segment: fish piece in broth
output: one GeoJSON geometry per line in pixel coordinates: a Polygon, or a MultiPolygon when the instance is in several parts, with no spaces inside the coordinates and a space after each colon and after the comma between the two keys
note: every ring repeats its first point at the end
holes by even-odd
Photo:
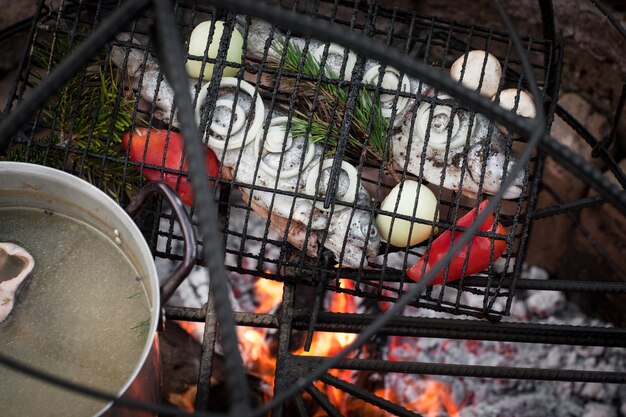
{"type": "Polygon", "coordinates": [[[17,294],[26,279],[31,273],[35,264],[33,257],[22,247],[12,243],[4,242],[0,242],[0,324],[9,316],[13,310],[17,294]]]}

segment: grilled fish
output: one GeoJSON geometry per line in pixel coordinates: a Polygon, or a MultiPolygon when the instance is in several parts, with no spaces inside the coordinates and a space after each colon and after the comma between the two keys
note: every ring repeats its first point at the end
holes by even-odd
{"type": "MultiPolygon", "coordinates": [[[[321,145],[308,145],[303,138],[291,138],[292,144],[286,147],[284,152],[267,152],[260,154],[254,147],[260,143],[256,138],[259,125],[255,125],[256,133],[246,129],[242,122],[249,114],[261,121],[268,115],[260,108],[253,108],[253,104],[263,103],[254,88],[246,82],[227,77],[222,79],[222,85],[230,83],[231,87],[221,88],[210,126],[217,130],[212,133],[231,142],[224,146],[208,138],[207,143],[215,152],[222,164],[221,177],[241,184],[240,189],[244,198],[256,213],[270,221],[270,226],[279,233],[287,236],[288,242],[316,257],[323,246],[335,254],[337,261],[347,267],[360,267],[367,263],[367,258],[378,254],[379,239],[371,211],[352,208],[339,204],[329,211],[320,208],[327,180],[320,183],[319,201],[315,203],[309,198],[295,197],[287,193],[305,193],[306,184],[314,169],[316,176],[329,170],[320,168],[318,162],[323,159],[321,145]],[[234,100],[225,106],[223,102],[243,86],[247,86],[249,96],[237,94],[236,105],[246,110],[236,112],[231,126],[231,120],[234,100]],[[272,170],[281,171],[298,169],[299,176],[271,175],[272,170]],[[259,168],[260,158],[264,158],[265,162],[272,167],[268,170],[259,168]],[[241,141],[238,145],[232,146],[236,141],[241,141]],[[264,187],[259,190],[250,188],[264,187]]],[[[174,104],[174,96],[172,88],[162,76],[157,62],[145,51],[141,42],[129,34],[120,34],[117,40],[130,46],[112,46],[111,61],[120,68],[125,68],[133,86],[144,101],[153,105],[153,114],[163,122],[178,126],[176,115],[172,111],[174,104]]],[[[360,184],[355,189],[354,197],[358,206],[371,207],[371,200],[366,190],[360,184]]],[[[201,88],[196,109],[199,123],[208,86],[201,88]]],[[[341,173],[338,190],[345,189],[346,175],[341,173]]],[[[192,97],[196,95],[196,82],[189,80],[192,97]]],[[[274,112],[272,121],[283,116],[274,112]]]]}
{"type": "Polygon", "coordinates": [[[323,146],[309,143],[307,138],[294,136],[287,131],[288,119],[278,112],[267,113],[252,84],[232,78],[223,78],[210,124],[202,119],[206,112],[203,103],[207,86],[200,92],[196,116],[209,146],[214,150],[222,165],[222,177],[235,181],[251,208],[263,217],[269,218],[271,227],[280,234],[286,235],[289,242],[313,256],[317,256],[322,246],[334,253],[337,261],[345,267],[360,267],[366,264],[368,257],[377,255],[380,241],[373,219],[370,197],[356,175],[349,175],[348,171],[356,172],[355,168],[344,162],[340,174],[335,199],[341,201],[329,210],[324,209],[322,204],[327,187],[331,162],[323,157],[323,146]],[[348,207],[352,200],[365,209],[348,207]],[[261,126],[263,120],[271,121],[265,128],[261,126]],[[317,202],[305,195],[319,197],[317,202]]]}
{"type": "MultiPolygon", "coordinates": [[[[115,45],[111,48],[110,56],[111,62],[119,68],[124,69],[131,82],[131,87],[137,90],[141,99],[152,107],[151,111],[156,118],[166,124],[170,124],[174,127],[179,127],[176,113],[171,111],[174,107],[174,93],[172,88],[161,72],[158,63],[147,50],[145,45],[138,39],[129,33],[122,33],[117,36],[116,40],[125,46],[115,45]]],[[[198,86],[196,81],[189,79],[189,88],[191,97],[195,97],[198,86]]]]}

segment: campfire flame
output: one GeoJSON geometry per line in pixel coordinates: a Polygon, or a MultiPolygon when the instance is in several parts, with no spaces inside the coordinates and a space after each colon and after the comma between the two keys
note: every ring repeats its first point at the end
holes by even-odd
{"type": "MultiPolygon", "coordinates": [[[[276,366],[276,358],[267,341],[267,329],[247,327],[240,327],[237,329],[240,342],[240,348],[244,364],[248,372],[260,378],[267,385],[263,388],[268,399],[273,391],[275,370],[276,366]]],[[[268,279],[260,278],[255,282],[254,289],[254,293],[258,306],[255,310],[256,313],[268,313],[278,306],[282,298],[283,288],[283,283],[268,279]]]]}
{"type": "MultiPolygon", "coordinates": [[[[403,390],[391,389],[387,383],[385,387],[376,390],[375,394],[392,402],[399,404],[426,417],[437,417],[443,415],[459,417],[459,408],[453,398],[450,388],[446,383],[433,379],[416,378],[409,375],[396,375],[402,379],[403,390]]],[[[240,348],[247,372],[259,378],[265,384],[263,390],[267,401],[271,398],[274,387],[274,378],[276,367],[276,356],[268,341],[268,333],[270,329],[247,327],[238,327],[238,334],[240,342],[240,348]]],[[[340,390],[318,381],[315,386],[329,398],[330,402],[345,416],[358,415],[368,417],[386,417],[390,415],[377,407],[352,397],[340,390]]],[[[350,333],[314,332],[310,350],[305,351],[303,346],[291,353],[295,355],[310,356],[332,356],[354,341],[357,335],[350,333]]],[[[254,294],[257,304],[256,313],[270,313],[282,302],[283,283],[259,277],[254,286],[254,294]]],[[[358,299],[350,294],[329,291],[325,306],[327,311],[341,313],[353,313],[357,311],[358,299]]],[[[389,337],[388,342],[389,349],[388,360],[401,360],[403,345],[401,338],[389,337]]],[[[332,369],[329,373],[347,382],[354,383],[355,371],[332,369]]],[[[181,322],[177,323],[189,333],[202,336],[200,323],[181,322]]],[[[340,284],[341,288],[353,290],[355,285],[351,280],[341,279],[340,284]]],[[[327,414],[320,408],[313,417],[321,417],[327,414]]]]}

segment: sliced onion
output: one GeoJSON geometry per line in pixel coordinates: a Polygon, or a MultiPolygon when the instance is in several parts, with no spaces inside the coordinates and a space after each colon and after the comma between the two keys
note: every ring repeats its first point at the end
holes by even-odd
{"type": "MultiPolygon", "coordinates": [[[[461,120],[458,113],[452,115],[452,107],[448,105],[435,105],[431,120],[431,103],[427,102],[423,102],[418,108],[416,118],[416,134],[424,141],[428,133],[428,146],[437,150],[445,150],[448,142],[448,137],[450,137],[450,150],[464,146],[468,138],[469,125],[469,121],[461,120]],[[452,127],[448,126],[452,117],[452,127]],[[449,135],[451,128],[451,135],[449,135]]],[[[440,95],[438,99],[447,99],[451,97],[446,95],[440,95]]],[[[474,121],[470,135],[472,134],[476,124],[474,121]]]]}
{"type": "MultiPolygon", "coordinates": [[[[345,80],[350,81],[356,62],[357,57],[355,53],[349,50],[347,57],[347,59],[343,73],[338,75],[345,80]]],[[[328,53],[325,65],[328,69],[330,57],[334,55],[338,57],[343,64],[345,49],[339,45],[334,43],[331,43],[328,48],[328,53]]],[[[312,56],[321,64],[321,62],[326,46],[327,45],[321,45],[312,52],[312,56]]]]}
{"type": "MultiPolygon", "coordinates": [[[[401,93],[409,93],[411,88],[410,81],[405,74],[400,80],[400,72],[392,67],[386,67],[384,71],[381,87],[387,90],[398,91],[399,87],[401,93]]],[[[408,102],[408,97],[398,96],[396,101],[396,94],[380,94],[381,112],[384,118],[390,118],[393,112],[394,103],[396,110],[396,115],[403,111],[408,102]]],[[[363,77],[363,82],[369,84],[378,85],[381,65],[375,65],[366,72],[363,77]]]]}
{"type": "MultiPolygon", "coordinates": [[[[346,192],[341,196],[337,196],[336,198],[343,202],[350,203],[354,202],[356,198],[358,179],[358,172],[354,166],[345,161],[342,161],[341,170],[347,174],[349,182],[346,192]]],[[[325,159],[320,170],[319,163],[312,167],[306,182],[305,189],[306,193],[310,195],[316,195],[319,197],[325,197],[327,189],[323,194],[318,193],[317,185],[316,183],[321,170],[322,175],[327,170],[331,169],[333,163],[333,159],[325,159]]],[[[315,204],[317,208],[323,211],[331,211],[330,206],[328,209],[324,207],[324,201],[317,201],[315,204]]],[[[335,207],[335,211],[338,211],[349,208],[348,207],[340,205],[335,207]]],[[[327,186],[321,182],[320,182],[319,186],[327,186]]]]}
{"type": "MultiPolygon", "coordinates": [[[[233,99],[221,98],[216,101],[215,108],[229,108],[232,114],[231,119],[230,126],[224,126],[212,121],[208,128],[211,132],[207,134],[207,144],[214,148],[231,150],[240,148],[247,145],[255,139],[262,126],[264,115],[265,107],[260,95],[257,94],[256,100],[254,104],[254,118],[247,131],[246,130],[248,115],[239,102],[236,105],[233,99]],[[227,143],[225,139],[228,133],[230,129],[230,135],[227,143]]],[[[239,87],[239,90],[249,95],[251,99],[254,97],[255,89],[252,85],[245,81],[240,81],[236,78],[230,77],[223,77],[219,88],[230,87],[235,88],[239,87]]],[[[201,89],[198,95],[195,111],[196,121],[199,126],[201,119],[201,109],[206,99],[211,83],[207,83],[201,89]]]]}
{"type": "Polygon", "coordinates": [[[314,156],[315,150],[315,145],[308,142],[308,147],[303,150],[304,154],[304,161],[295,168],[288,170],[278,170],[274,167],[270,166],[264,162],[263,158],[266,153],[287,153],[292,146],[294,141],[290,131],[285,139],[286,126],[288,121],[288,117],[276,117],[270,121],[267,133],[265,136],[265,141],[263,141],[263,129],[259,131],[255,139],[254,146],[255,155],[259,155],[261,151],[261,143],[263,142],[263,153],[261,153],[259,160],[259,167],[266,173],[274,177],[280,177],[281,179],[294,177],[300,173],[302,169],[306,168],[311,162],[314,156]]]}

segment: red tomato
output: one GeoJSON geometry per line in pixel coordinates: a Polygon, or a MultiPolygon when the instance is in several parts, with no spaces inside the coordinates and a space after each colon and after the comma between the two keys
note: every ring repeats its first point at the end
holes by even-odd
{"type": "MultiPolygon", "coordinates": [[[[480,272],[488,268],[491,255],[491,249],[493,241],[493,259],[495,260],[500,257],[507,247],[506,241],[482,236],[474,236],[471,240],[472,244],[468,255],[468,242],[458,251],[449,264],[448,274],[446,282],[452,282],[459,279],[463,276],[469,276],[480,272]],[[467,259],[467,267],[463,275],[463,267],[467,259]]],[[[452,232],[447,230],[434,240],[429,251],[428,261],[424,271],[424,275],[448,252],[452,245],[452,232]]],[[[418,262],[407,270],[407,276],[417,282],[421,279],[425,255],[418,262]]],[[[469,227],[477,215],[475,208],[461,218],[456,225],[465,228],[469,227]]],[[[494,216],[489,216],[478,229],[483,232],[491,232],[494,224],[494,216]]],[[[434,278],[430,285],[438,285],[443,283],[444,279],[445,267],[434,278]]],[[[506,229],[498,223],[495,230],[495,234],[506,235],[506,229]]],[[[454,242],[458,241],[465,232],[457,231],[454,235],[454,242]]],[[[478,206],[479,214],[486,206],[489,201],[484,201],[478,206]]]]}
{"type": "MultiPolygon", "coordinates": [[[[192,205],[193,199],[191,184],[187,176],[187,160],[181,161],[184,153],[183,146],[183,138],[180,133],[157,129],[139,128],[125,133],[122,137],[122,147],[127,151],[130,143],[129,157],[132,161],[167,168],[173,170],[180,171],[180,174],[164,172],[162,178],[160,169],[148,168],[143,168],[142,174],[147,180],[154,181],[163,180],[176,191],[182,202],[188,206],[192,205]]],[[[211,149],[207,148],[205,162],[206,170],[209,176],[216,178],[218,174],[219,162],[215,154],[211,149]]]]}

